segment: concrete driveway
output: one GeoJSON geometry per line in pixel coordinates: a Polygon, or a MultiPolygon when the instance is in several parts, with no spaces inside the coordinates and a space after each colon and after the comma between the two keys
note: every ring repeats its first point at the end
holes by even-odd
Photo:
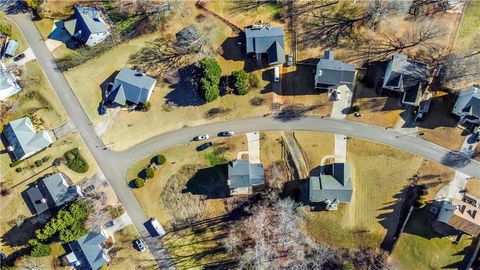
{"type": "Polygon", "coordinates": [[[331,117],[337,119],[345,119],[350,109],[352,103],[353,93],[353,92],[348,86],[344,85],[340,85],[337,89],[336,91],[340,91],[341,95],[340,99],[338,100],[333,101],[333,103],[331,117]]]}
{"type": "Polygon", "coordinates": [[[334,151],[335,157],[335,162],[341,163],[345,163],[346,162],[347,148],[347,137],[344,135],[340,134],[336,134],[334,135],[335,139],[335,147],[334,151]]]}
{"type": "Polygon", "coordinates": [[[32,49],[31,48],[27,48],[23,53],[25,54],[25,57],[22,59],[16,62],[14,62],[16,66],[21,66],[32,60],[36,59],[36,56],[34,54],[32,49]]]}
{"type": "Polygon", "coordinates": [[[252,163],[261,163],[260,158],[260,133],[258,132],[250,132],[246,134],[246,135],[248,143],[248,150],[249,162],[252,163]]]}
{"type": "Polygon", "coordinates": [[[435,196],[435,199],[447,199],[456,198],[461,200],[463,197],[463,192],[465,189],[466,185],[471,177],[468,175],[464,173],[457,171],[456,170],[453,180],[451,181],[440,189],[435,196]]]}

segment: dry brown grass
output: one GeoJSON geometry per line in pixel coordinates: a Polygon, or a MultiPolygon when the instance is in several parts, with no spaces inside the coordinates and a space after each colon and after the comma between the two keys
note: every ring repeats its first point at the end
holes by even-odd
{"type": "Polygon", "coordinates": [[[480,198],[480,179],[475,178],[471,178],[467,183],[465,190],[469,193],[478,198],[480,198]]]}
{"type": "Polygon", "coordinates": [[[116,257],[111,260],[110,264],[110,268],[121,269],[155,269],[156,264],[149,252],[138,252],[133,246],[132,242],[140,237],[139,233],[138,233],[133,225],[129,225],[118,231],[114,235],[114,243],[113,247],[120,250],[116,253],[116,257]]]}
{"type": "Polygon", "coordinates": [[[455,174],[454,170],[446,166],[436,162],[430,160],[424,159],[421,164],[416,174],[418,175],[417,182],[419,184],[425,184],[428,188],[428,193],[425,197],[427,201],[433,200],[436,194],[442,187],[450,182],[453,178],[455,174]]]}
{"type": "Polygon", "coordinates": [[[320,166],[320,162],[325,156],[334,154],[334,134],[322,133],[307,132],[301,131],[295,131],[294,135],[299,145],[301,150],[303,151],[305,160],[310,171],[320,166]]]}
{"type": "Polygon", "coordinates": [[[369,88],[360,83],[356,87],[352,105],[358,105],[360,108],[360,112],[364,115],[361,117],[356,117],[352,114],[347,115],[346,119],[348,120],[357,121],[384,127],[393,127],[397,121],[400,114],[403,110],[400,104],[399,98],[386,96],[379,96],[373,88],[369,88]]]}

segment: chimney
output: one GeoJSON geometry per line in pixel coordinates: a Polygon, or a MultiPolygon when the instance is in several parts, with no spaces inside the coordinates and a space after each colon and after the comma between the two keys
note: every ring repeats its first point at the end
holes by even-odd
{"type": "Polygon", "coordinates": [[[42,198],[40,199],[40,203],[43,203],[41,204],[46,203],[46,199],[45,198],[42,198]]]}

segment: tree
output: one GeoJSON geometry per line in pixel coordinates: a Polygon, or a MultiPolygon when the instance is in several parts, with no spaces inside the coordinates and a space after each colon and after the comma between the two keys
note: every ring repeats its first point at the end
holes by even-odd
{"type": "Polygon", "coordinates": [[[208,102],[212,101],[219,97],[220,89],[219,91],[219,86],[221,75],[221,69],[218,63],[215,58],[206,58],[201,60],[199,64],[199,72],[200,70],[199,78],[200,78],[199,82],[200,90],[204,99],[208,102]]]}
{"type": "Polygon", "coordinates": [[[41,0],[25,0],[25,4],[31,9],[33,10],[37,10],[40,6],[41,4],[41,0]]]}
{"type": "Polygon", "coordinates": [[[133,181],[135,181],[135,186],[138,188],[140,188],[144,186],[145,182],[145,180],[141,178],[137,178],[133,181]]]}
{"type": "Polygon", "coordinates": [[[145,174],[147,179],[153,178],[155,173],[155,171],[153,167],[152,166],[148,166],[148,168],[146,170],[145,174]]]}
{"type": "Polygon", "coordinates": [[[160,154],[156,156],[155,159],[155,163],[158,165],[163,165],[166,161],[166,157],[163,155],[160,154]]]}
{"type": "Polygon", "coordinates": [[[42,242],[36,242],[34,246],[33,244],[33,248],[31,251],[30,255],[34,257],[42,257],[50,255],[52,251],[52,249],[50,245],[41,243],[42,242]]]}
{"type": "Polygon", "coordinates": [[[232,72],[230,76],[231,80],[231,82],[235,90],[238,94],[243,95],[247,94],[249,90],[249,77],[247,73],[242,69],[240,70],[236,70],[232,72]]]}

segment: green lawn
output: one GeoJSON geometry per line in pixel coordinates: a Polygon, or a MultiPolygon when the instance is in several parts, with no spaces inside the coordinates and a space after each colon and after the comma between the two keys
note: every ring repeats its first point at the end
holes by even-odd
{"type": "Polygon", "coordinates": [[[42,19],[35,21],[34,22],[37,28],[41,35],[46,40],[52,31],[53,25],[54,22],[53,19],[47,18],[42,18],[42,19]]]}
{"type": "Polygon", "coordinates": [[[21,31],[13,21],[9,20],[6,21],[11,25],[11,29],[12,33],[11,38],[19,42],[19,46],[17,50],[17,54],[22,52],[28,48],[29,47],[23,34],[21,31]]]}
{"type": "Polygon", "coordinates": [[[413,213],[392,255],[393,263],[397,264],[402,269],[416,269],[420,270],[425,269],[463,269],[465,266],[465,258],[468,259],[472,251],[472,237],[465,236],[460,244],[454,245],[451,238],[442,237],[434,232],[431,226],[431,222],[422,212],[418,211],[413,213]]]}
{"type": "Polygon", "coordinates": [[[478,31],[480,27],[480,1],[474,1],[468,1],[468,6],[466,9],[462,19],[459,31],[459,37],[460,41],[458,45],[465,44],[466,46],[474,44],[469,44],[473,41],[471,39],[477,34],[478,36],[478,31]]]}

